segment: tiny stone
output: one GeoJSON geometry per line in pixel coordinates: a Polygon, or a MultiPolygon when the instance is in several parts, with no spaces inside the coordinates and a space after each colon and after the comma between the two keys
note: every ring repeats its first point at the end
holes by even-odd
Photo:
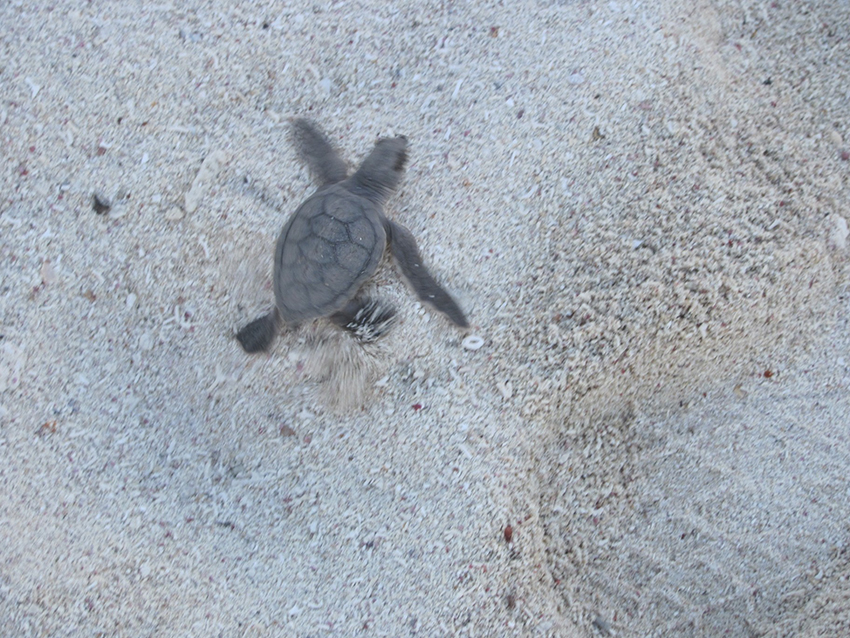
{"type": "Polygon", "coordinates": [[[611,635],[611,629],[610,624],[606,621],[600,616],[598,616],[593,620],[593,625],[604,635],[611,635]]]}
{"type": "Polygon", "coordinates": [[[108,200],[97,194],[92,195],[92,208],[95,213],[101,215],[109,212],[111,206],[108,200]]]}
{"type": "Polygon", "coordinates": [[[178,206],[174,205],[167,210],[165,214],[166,220],[173,221],[181,220],[184,216],[184,211],[178,206]]]}
{"type": "Polygon", "coordinates": [[[829,219],[831,223],[831,227],[828,241],[829,245],[838,250],[845,250],[847,247],[847,238],[849,233],[847,221],[841,216],[833,213],[829,219]]]}
{"type": "Polygon", "coordinates": [[[568,77],[568,81],[570,84],[577,85],[582,84],[585,80],[584,76],[580,73],[573,73],[568,77]]]}
{"type": "Polygon", "coordinates": [[[133,293],[131,293],[127,296],[126,301],[126,307],[129,309],[133,309],[135,306],[135,302],[136,304],[137,296],[133,293]]]}

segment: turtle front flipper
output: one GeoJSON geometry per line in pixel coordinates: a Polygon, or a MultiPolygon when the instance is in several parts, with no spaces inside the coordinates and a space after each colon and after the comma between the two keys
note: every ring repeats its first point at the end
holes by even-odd
{"type": "Polygon", "coordinates": [[[276,307],[273,311],[249,323],[245,326],[237,333],[236,337],[243,349],[248,353],[254,353],[268,350],[278,333],[280,328],[281,318],[276,307]]]}
{"type": "Polygon", "coordinates": [[[384,138],[379,140],[371,152],[350,179],[351,190],[358,195],[366,198],[381,206],[399,184],[407,161],[407,140],[403,135],[392,138],[384,138]]]}
{"type": "Polygon", "coordinates": [[[427,270],[412,234],[408,229],[388,219],[384,222],[392,253],[404,277],[409,283],[421,301],[429,303],[444,314],[454,323],[462,328],[468,327],[468,322],[463,312],[454,300],[436,281],[427,270]]]}
{"type": "Polygon", "coordinates": [[[347,167],[344,161],[334,149],[326,137],[310,122],[304,119],[296,119],[292,124],[291,136],[296,149],[309,165],[310,169],[322,184],[324,186],[340,182],[347,178],[347,167]]]}

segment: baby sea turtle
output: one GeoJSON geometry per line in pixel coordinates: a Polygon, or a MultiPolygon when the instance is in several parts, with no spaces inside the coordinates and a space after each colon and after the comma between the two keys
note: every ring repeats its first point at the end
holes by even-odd
{"type": "Polygon", "coordinates": [[[266,351],[283,325],[292,328],[318,317],[327,317],[335,324],[350,331],[362,340],[373,340],[385,332],[394,317],[394,310],[359,294],[361,288],[375,273],[388,244],[403,275],[420,299],[432,305],[460,327],[468,327],[464,313],[452,298],[434,279],[426,268],[413,236],[407,228],[385,217],[381,207],[398,185],[407,159],[405,136],[380,139],[356,172],[349,177],[345,164],[324,135],[310,122],[300,119],[293,121],[292,132],[296,147],[320,182],[320,188],[298,208],[285,225],[278,239],[274,260],[274,287],[276,302],[274,310],[248,324],[238,332],[237,338],[246,352],[266,351]]]}

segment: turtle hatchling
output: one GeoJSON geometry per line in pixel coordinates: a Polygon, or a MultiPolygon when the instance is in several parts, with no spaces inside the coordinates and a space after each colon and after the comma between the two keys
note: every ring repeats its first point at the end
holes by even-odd
{"type": "Polygon", "coordinates": [[[319,189],[299,207],[284,226],[277,242],[274,258],[275,309],[250,323],[238,331],[237,338],[245,351],[250,353],[267,350],[282,327],[294,328],[317,317],[325,317],[363,341],[371,341],[384,334],[394,319],[395,312],[391,307],[362,295],[361,288],[375,273],[388,245],[402,274],[421,300],[432,305],[461,329],[468,326],[465,315],[453,298],[439,285],[426,268],[410,230],[384,216],[383,206],[400,181],[407,158],[407,139],[403,136],[380,139],[355,173],[349,177],[346,165],[323,134],[310,122],[300,118],[292,124],[292,136],[298,150],[320,182],[319,189]]]}

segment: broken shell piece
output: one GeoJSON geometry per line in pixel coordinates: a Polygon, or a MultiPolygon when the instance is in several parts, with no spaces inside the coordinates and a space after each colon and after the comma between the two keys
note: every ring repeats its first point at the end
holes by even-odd
{"type": "Polygon", "coordinates": [[[55,267],[49,259],[44,261],[40,270],[40,275],[42,283],[46,285],[51,285],[57,282],[58,278],[57,272],[55,267]]]}
{"type": "Polygon", "coordinates": [[[834,214],[830,216],[831,226],[829,236],[829,245],[838,250],[845,250],[847,247],[847,239],[849,234],[847,221],[840,215],[834,214]]]}
{"type": "Polygon", "coordinates": [[[208,154],[204,160],[196,176],[190,189],[185,196],[184,208],[187,213],[193,213],[197,208],[202,198],[208,190],[219,171],[228,158],[227,154],[222,150],[217,150],[208,154]]]}
{"type": "Polygon", "coordinates": [[[511,398],[513,390],[512,385],[509,381],[505,382],[500,381],[496,383],[497,389],[501,395],[504,400],[508,400],[511,398]]]}
{"type": "Polygon", "coordinates": [[[174,205],[167,210],[164,215],[166,220],[171,221],[176,221],[181,219],[184,217],[184,213],[182,209],[178,206],[174,205]]]}
{"type": "Polygon", "coordinates": [[[484,344],[484,339],[477,335],[470,335],[463,339],[462,344],[463,348],[469,350],[474,351],[480,349],[484,344]]]}

